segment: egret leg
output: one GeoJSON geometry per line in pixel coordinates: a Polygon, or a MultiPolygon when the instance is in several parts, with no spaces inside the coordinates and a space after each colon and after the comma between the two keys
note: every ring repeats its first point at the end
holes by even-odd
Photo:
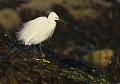
{"type": "Polygon", "coordinates": [[[42,62],[45,62],[50,63],[50,61],[44,59],[45,55],[42,51],[41,45],[40,43],[39,47],[42,57],[42,62]]]}
{"type": "Polygon", "coordinates": [[[34,61],[37,57],[36,56],[36,49],[35,45],[32,45],[33,50],[34,48],[33,52],[34,54],[32,59],[34,59],[34,61]]]}
{"type": "Polygon", "coordinates": [[[43,59],[45,57],[44,53],[42,51],[41,44],[39,44],[39,48],[43,59]]]}
{"type": "Polygon", "coordinates": [[[36,57],[36,49],[35,45],[33,45],[34,51],[34,57],[36,57]]]}
{"type": "Polygon", "coordinates": [[[40,43],[39,47],[42,57],[41,59],[36,57],[34,58],[33,59],[37,61],[42,61],[43,62],[50,63],[50,61],[44,59],[45,55],[42,51],[41,45],[40,43]]]}

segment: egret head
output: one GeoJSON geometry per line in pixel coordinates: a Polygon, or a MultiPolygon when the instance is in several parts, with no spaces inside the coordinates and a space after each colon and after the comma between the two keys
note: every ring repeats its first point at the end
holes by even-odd
{"type": "Polygon", "coordinates": [[[55,20],[60,20],[60,18],[58,16],[55,12],[51,12],[48,17],[49,18],[55,20]]]}
{"type": "Polygon", "coordinates": [[[60,21],[67,24],[68,23],[60,19],[56,13],[55,12],[51,12],[48,17],[49,19],[56,20],[60,21]]]}

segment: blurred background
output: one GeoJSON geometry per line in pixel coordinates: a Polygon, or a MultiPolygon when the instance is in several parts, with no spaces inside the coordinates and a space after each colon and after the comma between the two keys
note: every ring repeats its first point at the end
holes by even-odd
{"type": "Polygon", "coordinates": [[[48,16],[51,11],[52,11],[56,12],[61,19],[67,22],[67,24],[61,23],[62,22],[57,22],[57,26],[55,30],[54,34],[51,39],[46,42],[43,43],[43,46],[49,46],[55,53],[61,57],[64,57],[77,60],[81,60],[85,63],[90,66],[101,70],[105,70],[107,68],[108,72],[110,70],[112,75],[118,80],[120,81],[120,53],[119,55],[120,49],[119,51],[120,45],[120,0],[0,0],[0,34],[3,34],[9,36],[9,38],[15,38],[16,36],[16,32],[20,29],[22,24],[28,21],[36,18],[40,16],[48,16]]]}

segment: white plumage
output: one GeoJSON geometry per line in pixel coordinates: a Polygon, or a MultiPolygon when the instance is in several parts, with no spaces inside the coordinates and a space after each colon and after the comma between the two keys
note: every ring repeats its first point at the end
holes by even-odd
{"type": "Polygon", "coordinates": [[[56,25],[56,21],[54,20],[59,20],[59,19],[58,15],[54,12],[51,12],[48,17],[39,17],[24,24],[22,29],[18,32],[18,40],[22,40],[25,45],[30,45],[34,44],[32,45],[39,44],[43,41],[49,38],[53,35],[56,25]]]}

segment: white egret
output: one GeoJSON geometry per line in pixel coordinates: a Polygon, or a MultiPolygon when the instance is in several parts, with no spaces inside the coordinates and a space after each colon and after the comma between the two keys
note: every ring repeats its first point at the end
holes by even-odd
{"type": "MultiPolygon", "coordinates": [[[[18,40],[22,40],[22,42],[26,45],[30,45],[34,44],[32,45],[40,44],[42,44],[40,43],[46,40],[52,36],[54,32],[56,25],[56,20],[60,20],[61,21],[57,14],[55,12],[51,12],[48,17],[39,17],[24,24],[22,29],[18,32],[18,40]]],[[[42,49],[41,52],[42,54],[42,49]]]]}

